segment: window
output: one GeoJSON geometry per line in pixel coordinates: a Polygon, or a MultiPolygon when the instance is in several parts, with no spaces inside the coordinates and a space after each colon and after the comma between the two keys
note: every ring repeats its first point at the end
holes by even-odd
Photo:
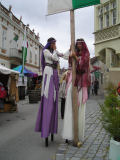
{"type": "Polygon", "coordinates": [[[108,27],[109,27],[109,5],[108,3],[105,7],[105,26],[108,27]]]}
{"type": "Polygon", "coordinates": [[[116,2],[115,0],[112,4],[112,9],[116,8],[117,4],[116,6],[116,2]]]}
{"type": "Polygon", "coordinates": [[[31,64],[32,62],[32,52],[30,50],[30,60],[29,58],[31,64]]]}
{"type": "Polygon", "coordinates": [[[37,54],[35,54],[35,63],[37,66],[37,54]]]}
{"type": "Polygon", "coordinates": [[[99,23],[100,29],[103,29],[103,16],[100,16],[99,19],[99,23]]]}
{"type": "Polygon", "coordinates": [[[6,46],[7,34],[7,28],[6,30],[3,26],[2,31],[2,49],[3,49],[7,48],[4,46],[6,46]]]}
{"type": "Polygon", "coordinates": [[[117,17],[116,13],[116,9],[114,9],[112,15],[113,21],[113,25],[117,24],[116,23],[116,19],[117,17]]]}
{"type": "Polygon", "coordinates": [[[105,12],[109,12],[109,4],[105,6],[105,12]]]}
{"type": "Polygon", "coordinates": [[[115,25],[116,24],[117,14],[117,8],[116,1],[112,2],[112,24],[115,25]]]}
{"type": "Polygon", "coordinates": [[[106,27],[109,27],[109,11],[106,15],[106,27]]]}
{"type": "Polygon", "coordinates": [[[99,8],[99,28],[102,29],[103,29],[103,8],[99,8]]]}
{"type": "Polygon", "coordinates": [[[99,15],[102,15],[103,13],[103,8],[99,8],[99,15]]]}

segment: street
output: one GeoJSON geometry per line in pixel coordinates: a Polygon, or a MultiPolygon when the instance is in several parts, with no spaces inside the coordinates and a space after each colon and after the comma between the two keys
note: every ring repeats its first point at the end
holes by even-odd
{"type": "Polygon", "coordinates": [[[55,142],[51,143],[50,141],[49,143],[49,147],[45,149],[44,142],[45,141],[40,138],[40,133],[38,133],[34,132],[35,123],[38,109],[39,108],[39,104],[29,104],[28,101],[20,101],[19,105],[18,106],[18,113],[4,113],[0,114],[0,160],[50,160],[54,154],[56,149],[61,141],[61,137],[59,135],[55,136],[55,142]]]}
{"type": "MultiPolygon", "coordinates": [[[[99,150],[99,143],[101,144],[103,138],[108,135],[103,131],[102,132],[97,142],[93,140],[96,139],[97,133],[99,134],[101,131],[101,125],[99,124],[98,113],[99,111],[98,106],[98,102],[100,102],[100,97],[96,98],[92,97],[88,102],[86,112],[86,132],[85,136],[86,141],[84,145],[79,149],[77,147],[77,150],[70,145],[66,145],[62,139],[61,136],[62,125],[62,121],[59,113],[59,129],[58,133],[55,137],[55,141],[53,143],[49,141],[49,147],[45,148],[44,144],[44,140],[41,139],[39,133],[34,132],[35,123],[38,109],[39,108],[39,104],[30,104],[28,103],[28,99],[25,101],[20,101],[18,107],[18,113],[4,113],[0,114],[0,160],[54,160],[56,155],[56,159],[59,160],[62,158],[63,154],[59,154],[61,153],[61,145],[62,147],[62,151],[66,151],[67,154],[63,156],[67,158],[68,158],[72,157],[77,160],[82,156],[85,150],[87,151],[88,148],[91,143],[94,143],[94,147],[93,149],[91,145],[91,152],[95,151],[95,147],[97,146],[99,150]],[[98,123],[99,125],[96,131],[94,129],[97,125],[98,123]],[[95,118],[97,123],[97,124],[94,124],[95,118]],[[76,152],[77,159],[74,157],[76,152]],[[90,131],[92,131],[91,137],[90,135],[90,131]],[[84,149],[81,151],[82,147],[84,149]],[[100,141],[100,137],[102,137],[101,139],[100,141]]],[[[86,160],[90,156],[95,156],[95,153],[90,154],[90,153],[85,155],[86,160]]],[[[107,145],[108,147],[108,142],[106,137],[107,145]]],[[[60,109],[60,102],[59,104],[59,111],[60,109]]],[[[106,153],[107,155],[107,150],[106,153]]]]}

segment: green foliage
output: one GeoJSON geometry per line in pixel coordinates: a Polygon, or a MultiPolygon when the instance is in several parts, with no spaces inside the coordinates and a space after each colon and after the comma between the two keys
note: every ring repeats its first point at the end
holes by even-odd
{"type": "Polygon", "coordinates": [[[105,100],[104,105],[110,108],[118,108],[116,107],[120,106],[120,101],[117,96],[117,95],[111,93],[107,96],[106,96],[105,100]]]}
{"type": "Polygon", "coordinates": [[[110,81],[105,89],[106,90],[108,94],[116,94],[116,89],[117,87],[111,82],[110,81]]]}
{"type": "Polygon", "coordinates": [[[108,96],[106,96],[104,103],[105,104],[100,105],[101,111],[102,111],[101,118],[101,119],[103,126],[108,133],[109,131],[109,133],[114,139],[115,140],[119,142],[120,142],[120,99],[116,93],[115,92],[115,88],[112,88],[112,87],[108,89],[108,96]]]}

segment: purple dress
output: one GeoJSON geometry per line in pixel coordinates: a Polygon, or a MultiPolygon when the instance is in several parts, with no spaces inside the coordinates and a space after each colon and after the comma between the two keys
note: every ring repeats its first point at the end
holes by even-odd
{"type": "MultiPolygon", "coordinates": [[[[52,67],[47,65],[44,69],[43,72],[42,88],[41,91],[41,100],[40,107],[38,113],[35,130],[37,132],[41,132],[41,136],[42,138],[46,138],[51,134],[55,134],[57,133],[58,125],[58,90],[59,82],[58,73],[57,69],[53,69],[52,67]]],[[[52,54],[48,49],[46,49],[43,51],[44,57],[45,65],[46,63],[51,65],[52,64],[55,62],[58,62],[59,59],[55,50],[52,54]]]]}

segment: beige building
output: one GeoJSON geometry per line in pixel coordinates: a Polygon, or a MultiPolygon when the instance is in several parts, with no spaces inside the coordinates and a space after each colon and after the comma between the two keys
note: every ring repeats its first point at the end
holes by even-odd
{"type": "MultiPolygon", "coordinates": [[[[17,66],[22,64],[22,49],[23,37],[25,28],[25,24],[22,22],[22,18],[21,16],[19,20],[12,12],[12,8],[13,7],[9,6],[9,9],[5,8],[1,3],[0,6],[0,64],[12,69],[13,68],[17,66]]],[[[27,57],[27,61],[25,66],[29,69],[34,72],[39,72],[41,67],[40,66],[40,56],[43,46],[39,41],[39,34],[36,35],[33,29],[32,32],[29,27],[29,25],[26,25],[27,31],[28,48],[27,57]]]]}
{"type": "Polygon", "coordinates": [[[105,64],[106,68],[106,70],[104,74],[104,84],[108,83],[108,81],[111,81],[117,84],[120,80],[120,0],[101,0],[101,4],[94,7],[95,18],[95,33],[94,31],[95,39],[95,55],[100,57],[100,60],[105,64]]]}

